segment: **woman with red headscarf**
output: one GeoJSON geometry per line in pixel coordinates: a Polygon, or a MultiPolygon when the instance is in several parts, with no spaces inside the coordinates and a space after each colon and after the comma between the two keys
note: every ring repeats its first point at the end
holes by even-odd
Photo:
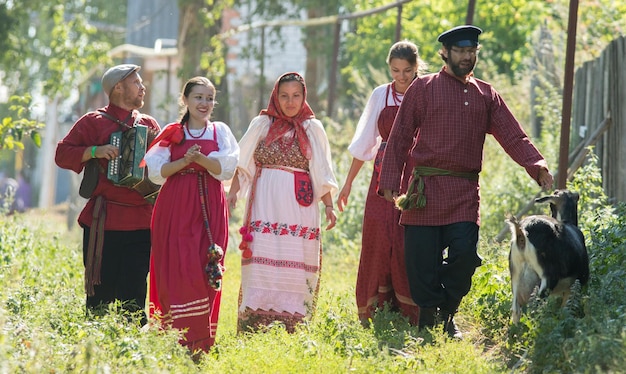
{"type": "Polygon", "coordinates": [[[247,131],[239,142],[241,153],[236,173],[228,195],[229,206],[233,209],[238,197],[247,197],[244,220],[241,230],[242,270],[238,323],[238,331],[252,331],[275,322],[281,322],[290,333],[300,321],[312,314],[319,288],[322,249],[321,242],[319,201],[323,202],[325,217],[328,223],[326,230],[333,228],[337,220],[331,195],[338,189],[333,171],[329,143],[322,123],[316,119],[306,100],[306,86],[303,77],[294,72],[284,74],[276,81],[267,108],[252,120],[247,131]]]}

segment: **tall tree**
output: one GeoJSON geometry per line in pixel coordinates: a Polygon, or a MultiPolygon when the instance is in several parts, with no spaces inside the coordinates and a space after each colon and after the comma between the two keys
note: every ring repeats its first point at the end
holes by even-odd
{"type": "Polygon", "coordinates": [[[23,149],[22,136],[30,134],[36,145],[41,147],[37,159],[29,160],[29,166],[34,170],[32,184],[39,193],[38,204],[44,208],[53,204],[56,181],[54,153],[60,115],[58,111],[76,89],[85,84],[91,69],[108,61],[107,52],[110,48],[109,41],[114,40],[117,32],[121,38],[123,33],[113,29],[98,30],[91,20],[125,20],[117,12],[125,7],[125,0],[31,0],[6,2],[1,15],[9,20],[10,28],[3,30],[6,34],[6,49],[0,53],[0,69],[3,73],[3,82],[11,97],[11,106],[1,114],[3,118],[0,130],[0,147],[23,149]],[[44,108],[35,108],[29,97],[39,98],[36,102],[43,103],[44,108]],[[43,136],[39,137],[38,130],[41,126],[45,123],[43,136]]]}
{"type": "Polygon", "coordinates": [[[6,107],[0,114],[3,118],[4,127],[0,128],[0,147],[11,147],[5,140],[13,138],[13,145],[21,145],[20,140],[14,138],[13,128],[21,128],[21,134],[34,134],[42,119],[32,118],[33,112],[29,95],[46,97],[50,100],[64,100],[88,75],[89,69],[107,60],[106,52],[115,40],[123,40],[123,29],[110,27],[120,20],[124,20],[126,5],[124,0],[31,0],[7,2],[0,5],[0,36],[2,47],[0,51],[0,70],[2,74],[2,83],[6,86],[10,96],[17,96],[13,101],[13,111],[6,107]],[[106,25],[93,21],[106,22],[107,28],[98,30],[96,25],[106,25]],[[23,94],[26,100],[19,99],[23,94]],[[21,106],[23,110],[16,110],[21,106]]]}
{"type": "Polygon", "coordinates": [[[178,0],[179,8],[179,20],[178,51],[182,64],[179,75],[183,81],[193,76],[202,75],[209,77],[216,85],[220,94],[220,105],[215,108],[215,115],[219,118],[226,118],[228,92],[226,82],[222,78],[226,75],[225,48],[223,40],[219,35],[222,31],[222,16],[224,11],[233,5],[233,0],[216,1],[212,0],[178,0]]]}
{"type": "MultiPolygon", "coordinates": [[[[321,89],[327,81],[329,68],[333,54],[333,42],[334,24],[320,24],[322,25],[306,26],[302,28],[302,42],[307,52],[305,74],[308,89],[307,94],[307,100],[315,112],[319,112],[323,106],[321,102],[325,93],[321,89]]],[[[269,0],[253,0],[251,1],[239,1],[239,4],[245,3],[250,9],[250,13],[255,19],[270,20],[287,20],[302,19],[304,14],[307,19],[315,19],[327,16],[336,15],[349,8],[350,0],[329,0],[325,1],[313,0],[293,0],[289,1],[269,0]]],[[[253,29],[250,33],[257,34],[262,33],[273,42],[283,43],[281,26],[275,26],[268,29],[253,29]]],[[[259,50],[256,46],[250,45],[245,53],[254,58],[261,59],[263,51],[259,50]]],[[[259,77],[259,84],[263,85],[264,77],[259,77]]]]}

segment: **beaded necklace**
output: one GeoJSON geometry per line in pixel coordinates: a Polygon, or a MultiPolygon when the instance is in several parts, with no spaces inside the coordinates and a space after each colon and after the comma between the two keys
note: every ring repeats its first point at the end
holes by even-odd
{"type": "Polygon", "coordinates": [[[398,93],[395,88],[395,82],[391,83],[392,98],[396,106],[400,106],[401,101],[402,103],[403,94],[398,93]]]}
{"type": "Polygon", "coordinates": [[[188,122],[184,124],[186,125],[187,131],[190,137],[196,139],[202,138],[206,131],[207,131],[208,125],[206,122],[202,132],[197,136],[195,136],[191,133],[188,122]]]}

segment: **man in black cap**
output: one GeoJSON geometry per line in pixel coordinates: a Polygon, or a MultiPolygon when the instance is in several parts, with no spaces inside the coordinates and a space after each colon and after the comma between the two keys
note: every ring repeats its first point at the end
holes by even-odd
{"type": "Polygon", "coordinates": [[[90,312],[100,312],[103,307],[116,300],[121,301],[123,309],[138,313],[141,324],[146,324],[145,304],[147,287],[146,279],[149,268],[151,242],[149,229],[153,205],[137,191],[128,187],[115,185],[105,176],[110,161],[119,155],[119,149],[110,143],[110,135],[116,131],[125,131],[137,125],[144,125],[156,133],[160,128],[155,119],[136,110],[143,107],[146,89],[139,74],[140,66],[132,64],[123,64],[112,67],[105,72],[101,80],[104,93],[109,97],[109,103],[106,107],[85,114],[76,122],[65,137],[57,145],[55,160],[59,167],[81,173],[89,163],[95,170],[93,188],[85,197],[89,198],[77,221],[83,229],[83,259],[85,270],[86,305],[90,312]]]}
{"type": "Polygon", "coordinates": [[[476,59],[480,46],[478,40],[478,36],[483,32],[480,28],[470,25],[458,26],[446,31],[439,35],[438,41],[442,43],[443,48],[439,52],[441,57],[455,76],[461,78],[467,78],[472,72],[476,63],[476,59]]]}
{"type": "Polygon", "coordinates": [[[545,159],[532,143],[499,94],[490,84],[474,77],[473,72],[480,46],[478,38],[482,30],[476,26],[462,25],[443,32],[438,38],[442,45],[439,53],[445,64],[439,72],[418,77],[407,90],[394,122],[382,164],[379,191],[387,200],[392,201],[402,210],[400,223],[405,226],[405,256],[411,295],[420,308],[419,324],[422,328],[431,327],[441,321],[445,332],[456,338],[462,337],[453,318],[464,296],[469,292],[475,268],[482,263],[477,251],[480,218],[479,213],[479,173],[482,167],[484,141],[487,134],[492,134],[513,160],[526,169],[527,173],[544,189],[550,189],[554,182],[545,159]],[[414,166],[411,173],[406,173],[410,183],[406,194],[397,197],[405,165],[414,166]]]}

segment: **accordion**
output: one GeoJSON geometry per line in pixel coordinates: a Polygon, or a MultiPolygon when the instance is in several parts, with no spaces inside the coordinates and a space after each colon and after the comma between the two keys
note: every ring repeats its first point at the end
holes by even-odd
{"type": "Polygon", "coordinates": [[[124,132],[120,131],[113,132],[110,137],[110,144],[119,148],[119,156],[109,161],[107,173],[107,178],[116,185],[128,187],[133,189],[140,193],[145,199],[152,202],[156,199],[160,186],[153,183],[148,179],[148,172],[147,167],[139,167],[140,163],[146,153],[148,146],[155,136],[155,132],[146,126],[142,125],[136,125],[124,132]]]}

